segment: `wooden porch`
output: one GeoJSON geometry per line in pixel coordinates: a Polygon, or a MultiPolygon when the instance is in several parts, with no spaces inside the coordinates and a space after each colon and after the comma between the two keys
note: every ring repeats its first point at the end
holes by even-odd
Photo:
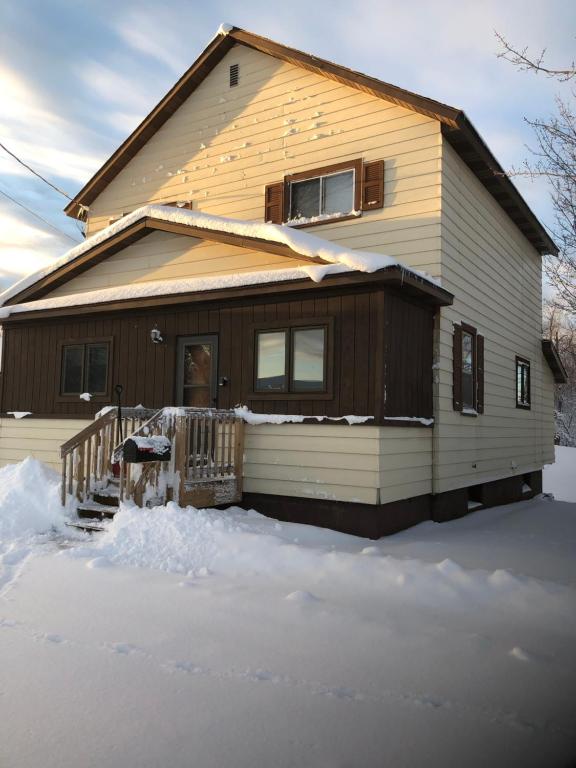
{"type": "Polygon", "coordinates": [[[174,407],[166,407],[156,411],[142,408],[122,408],[120,420],[116,408],[110,410],[61,446],[62,469],[61,496],[64,505],[71,496],[78,501],[78,515],[86,517],[111,517],[121,502],[131,502],[140,507],[152,507],[175,501],[181,506],[209,507],[239,502],[242,497],[244,423],[232,410],[174,407]],[[153,446],[162,446],[163,454],[154,452],[153,446]]]}

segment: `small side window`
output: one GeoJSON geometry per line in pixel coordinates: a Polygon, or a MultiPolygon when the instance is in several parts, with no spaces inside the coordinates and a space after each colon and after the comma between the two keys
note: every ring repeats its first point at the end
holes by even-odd
{"type": "Polygon", "coordinates": [[[475,416],[484,412],[484,337],[473,327],[463,323],[454,327],[453,350],[453,409],[464,414],[475,416]]]}
{"type": "Polygon", "coordinates": [[[530,380],[530,362],[527,360],[516,356],[516,408],[530,409],[531,405],[530,380]]]}

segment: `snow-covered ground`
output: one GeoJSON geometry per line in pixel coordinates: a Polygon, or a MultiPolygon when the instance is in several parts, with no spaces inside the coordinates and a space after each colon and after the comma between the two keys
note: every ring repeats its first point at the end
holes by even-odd
{"type": "MultiPolygon", "coordinates": [[[[76,535],[64,527],[57,496],[57,479],[32,459],[0,471],[0,767],[5,768],[221,768],[311,766],[377,768],[476,766],[553,768],[572,765],[576,757],[576,556],[576,504],[544,498],[480,512],[446,525],[427,523],[377,543],[311,527],[279,523],[252,512],[180,510],[174,506],[150,511],[123,509],[103,536],[76,535]]],[[[547,471],[546,490],[576,502],[576,449],[561,449],[559,467],[547,471]]]]}

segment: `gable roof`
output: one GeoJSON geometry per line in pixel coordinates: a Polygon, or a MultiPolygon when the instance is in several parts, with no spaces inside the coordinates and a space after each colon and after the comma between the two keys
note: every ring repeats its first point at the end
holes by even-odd
{"type": "Polygon", "coordinates": [[[65,212],[71,217],[80,217],[83,206],[88,207],[104,189],[193,92],[235,44],[243,45],[309,71],[440,121],[443,135],[537,250],[544,254],[557,254],[558,248],[508,177],[463,111],[331,62],[289,47],[236,27],[223,26],[192,65],[142,122],[111,156],[65,208],[65,212]]]}
{"type": "MultiPolygon", "coordinates": [[[[423,293],[434,294],[441,303],[451,303],[451,294],[440,288],[435,280],[424,273],[408,268],[392,257],[383,254],[352,250],[297,229],[282,225],[232,219],[191,210],[159,205],[149,205],[138,209],[97,233],[69,251],[50,265],[24,278],[0,295],[0,307],[6,307],[8,314],[15,305],[30,302],[36,302],[61,285],[154,231],[161,231],[230,244],[235,246],[279,255],[309,263],[291,270],[298,277],[320,281],[325,275],[343,272],[371,273],[392,268],[397,269],[399,275],[408,276],[414,285],[421,284],[423,293]]],[[[162,295],[163,290],[167,295],[189,290],[211,290],[210,286],[197,277],[182,281],[156,281],[163,284],[152,289],[153,282],[92,292],[97,303],[113,300],[113,290],[122,298],[127,289],[134,298],[139,288],[147,286],[145,295],[162,295]],[[177,282],[184,287],[178,288],[177,282]]],[[[263,271],[259,283],[272,282],[276,279],[265,277],[270,274],[263,271]]],[[[58,297],[69,301],[57,306],[74,306],[74,301],[69,297],[58,297]]],[[[243,285],[240,273],[233,285],[243,285]]],[[[82,299],[76,299],[89,304],[89,296],[87,292],[82,299]]],[[[259,282],[255,276],[251,283],[259,282]]],[[[55,298],[45,302],[58,302],[55,298]]]]}

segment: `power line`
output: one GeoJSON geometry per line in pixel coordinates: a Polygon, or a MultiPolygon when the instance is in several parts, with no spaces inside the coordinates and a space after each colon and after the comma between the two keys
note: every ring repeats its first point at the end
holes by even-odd
{"type": "Polygon", "coordinates": [[[3,144],[0,141],[0,146],[3,150],[34,175],[40,179],[49,186],[60,194],[67,198],[70,201],[74,200],[69,195],[44,177],[28,165],[12,152],[3,144]]]}
{"type": "Polygon", "coordinates": [[[19,201],[12,197],[1,189],[0,190],[0,194],[8,199],[15,204],[22,208],[30,214],[41,221],[46,225],[57,232],[63,236],[67,238],[76,244],[79,244],[79,242],[68,234],[51,223],[29,208],[19,201]]]}

